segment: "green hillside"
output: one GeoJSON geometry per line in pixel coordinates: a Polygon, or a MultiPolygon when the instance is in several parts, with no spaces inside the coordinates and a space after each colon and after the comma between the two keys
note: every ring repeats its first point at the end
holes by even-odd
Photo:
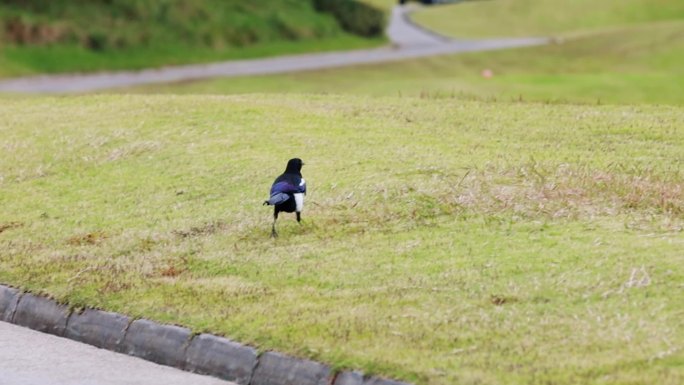
{"type": "MultiPolygon", "coordinates": [[[[671,0],[659,2],[662,7],[649,12],[646,2],[638,0],[596,2],[591,11],[595,21],[590,29],[577,3],[519,1],[514,4],[534,5],[538,13],[521,15],[511,11],[496,13],[498,30],[492,30],[493,35],[524,35],[562,33],[563,37],[548,46],[480,53],[473,53],[303,73],[245,78],[219,79],[179,84],[138,87],[133,92],[194,93],[304,92],[387,96],[403,95],[430,98],[447,98],[489,100],[522,100],[526,101],[588,103],[619,103],[684,104],[684,18],[675,10],[684,8],[683,3],[671,0]],[[564,24],[544,24],[551,14],[563,14],[564,24]],[[493,72],[491,79],[482,77],[484,69],[493,72]]],[[[456,5],[425,7],[413,15],[418,21],[425,15],[457,17],[462,9],[480,12],[469,16],[472,23],[451,23],[467,30],[452,32],[461,36],[477,35],[488,28],[490,7],[513,7],[512,2],[495,0],[464,3],[456,5]]],[[[438,23],[429,26],[439,28],[438,23]]]]}
{"type": "Polygon", "coordinates": [[[681,293],[684,276],[684,157],[684,110],[680,107],[551,105],[524,103],[490,103],[396,97],[288,95],[208,96],[124,96],[3,99],[0,105],[0,275],[0,282],[50,294],[74,306],[87,305],[226,335],[238,341],[328,362],[338,368],[353,368],[428,385],[467,384],[680,384],[684,382],[684,332],[681,293]],[[280,219],[280,239],[270,240],[271,211],[261,205],[274,178],[293,155],[304,159],[309,192],[302,227],[289,215],[280,219]]]}
{"type": "Polygon", "coordinates": [[[655,104],[684,104],[684,22],[674,21],[637,25],[568,38],[564,43],[540,47],[436,57],[383,64],[289,74],[239,78],[226,78],[176,84],[143,86],[116,92],[159,93],[198,93],[221,94],[265,92],[356,94],[379,96],[411,96],[435,99],[521,100],[525,101],[620,104],[648,103],[655,104]],[[494,75],[491,79],[480,76],[484,69],[490,69],[494,75]]]}
{"type": "Polygon", "coordinates": [[[135,1],[131,0],[23,1],[3,1],[0,5],[0,42],[3,48],[0,54],[0,76],[39,72],[84,71],[103,69],[135,68],[233,58],[260,56],[294,52],[364,47],[380,44],[381,37],[356,36],[344,30],[335,14],[316,11],[313,1],[288,0],[274,0],[254,2],[235,0],[201,0],[135,1]]]}
{"type": "Polygon", "coordinates": [[[413,20],[426,27],[438,31],[443,34],[459,37],[536,36],[546,36],[641,23],[684,19],[684,2],[677,0],[557,0],[492,0],[490,1],[466,1],[451,5],[427,7],[416,13],[413,20]]]}

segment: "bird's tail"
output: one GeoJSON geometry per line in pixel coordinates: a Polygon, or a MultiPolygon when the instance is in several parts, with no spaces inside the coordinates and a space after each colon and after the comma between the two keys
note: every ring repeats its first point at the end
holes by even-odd
{"type": "Polygon", "coordinates": [[[276,193],[269,198],[269,200],[264,201],[263,205],[277,205],[282,203],[286,201],[290,198],[288,194],[282,193],[276,193]]]}

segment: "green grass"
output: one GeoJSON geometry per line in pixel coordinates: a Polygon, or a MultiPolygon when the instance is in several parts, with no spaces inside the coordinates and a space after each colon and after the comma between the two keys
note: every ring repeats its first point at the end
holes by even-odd
{"type": "Polygon", "coordinates": [[[605,30],[599,33],[581,34],[566,38],[564,43],[541,47],[438,57],[400,62],[290,74],[240,78],[231,78],[139,87],[123,92],[166,93],[212,93],[293,92],[359,94],[378,96],[420,96],[432,98],[491,99],[509,100],[521,98],[528,101],[590,103],[650,103],[683,104],[684,98],[684,21],[644,24],[605,30]],[[492,69],[494,78],[484,79],[480,73],[485,69],[492,69]]]}
{"type": "Polygon", "coordinates": [[[679,20],[684,19],[684,3],[676,0],[604,0],[600,1],[586,0],[493,0],[489,1],[466,1],[451,5],[427,7],[413,15],[413,19],[420,24],[444,34],[459,37],[536,36],[548,36],[575,32],[579,30],[588,30],[658,21],[679,20]]]}
{"type": "MultiPolygon", "coordinates": [[[[678,1],[660,1],[657,6],[639,0],[599,2],[590,6],[584,1],[559,4],[555,2],[535,2],[529,1],[479,1],[447,6],[426,7],[413,15],[418,20],[448,20],[448,25],[459,29],[451,32],[434,22],[424,24],[441,32],[462,36],[477,36],[488,30],[490,21],[501,29],[491,29],[491,35],[563,35],[550,46],[482,53],[477,53],[302,73],[244,78],[233,78],[140,87],[123,92],[164,93],[199,93],[222,94],[265,92],[356,94],[379,96],[419,96],[427,98],[445,98],[489,100],[520,100],[550,102],[629,104],[684,104],[684,34],[683,7],[678,1]],[[474,14],[464,13],[473,24],[452,21],[463,10],[470,10],[474,14]],[[483,78],[481,74],[487,68],[495,73],[492,79],[483,78]],[[475,16],[476,11],[489,17],[475,16]]],[[[375,4],[381,6],[390,4],[380,1],[375,4]]]]}
{"type": "Polygon", "coordinates": [[[305,53],[357,49],[375,47],[384,43],[383,39],[365,39],[349,35],[343,35],[338,37],[284,42],[263,43],[243,48],[228,48],[220,50],[209,48],[185,46],[181,45],[147,48],[135,48],[119,51],[96,52],[75,45],[47,47],[7,47],[0,54],[0,78],[45,73],[82,72],[90,72],[108,70],[130,70],[228,60],[234,60],[305,53]]]}
{"type": "Polygon", "coordinates": [[[0,108],[0,281],[51,295],[74,306],[87,305],[224,334],[239,341],[329,363],[424,384],[634,384],[638,383],[681,384],[684,380],[684,333],[681,297],[684,268],[683,109],[678,107],[556,105],[387,97],[287,95],[203,96],[111,96],[54,98],[3,98],[0,108]],[[293,155],[303,158],[310,191],[302,227],[290,215],[280,219],[280,239],[269,239],[271,212],[261,204],[273,179],[293,155]]]}

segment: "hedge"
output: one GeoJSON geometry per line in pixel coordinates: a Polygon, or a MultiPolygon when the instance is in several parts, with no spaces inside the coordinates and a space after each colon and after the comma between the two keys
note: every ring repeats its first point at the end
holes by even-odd
{"type": "Polygon", "coordinates": [[[383,36],[386,24],[386,16],[383,11],[364,3],[354,0],[312,0],[316,10],[333,14],[341,27],[348,32],[365,37],[372,37],[383,36]]]}

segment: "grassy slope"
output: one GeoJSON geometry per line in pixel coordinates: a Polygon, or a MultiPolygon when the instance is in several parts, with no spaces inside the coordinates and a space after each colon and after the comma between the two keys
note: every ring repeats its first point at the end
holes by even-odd
{"type": "MultiPolygon", "coordinates": [[[[479,1],[447,6],[426,7],[414,15],[416,19],[441,32],[460,36],[499,35],[563,34],[564,43],[545,47],[452,56],[344,69],[241,79],[223,79],[179,84],[136,88],[135,92],[208,93],[283,92],[350,93],[373,95],[403,95],[487,99],[520,99],[538,101],[596,103],[655,103],[684,104],[684,27],[682,2],[662,0],[656,6],[643,0],[605,1],[589,5],[585,2],[544,2],[528,1],[479,1]],[[493,79],[484,79],[480,75],[484,69],[493,69],[493,79]]],[[[377,0],[375,6],[390,6],[389,2],[377,0]]]]}
{"type": "Polygon", "coordinates": [[[27,2],[0,5],[0,77],[4,77],[46,72],[85,71],[131,69],[168,65],[337,49],[351,49],[381,45],[383,39],[365,39],[344,33],[332,15],[315,12],[309,1],[274,0],[253,4],[237,0],[205,0],[190,2],[179,0],[161,3],[150,0],[134,2],[126,0],[106,4],[102,1],[52,3],[48,6],[27,2]],[[29,31],[43,29],[50,32],[25,32],[31,44],[18,44],[19,34],[10,32],[10,25],[18,21],[29,31]],[[97,49],[92,48],[93,38],[102,46],[97,49]],[[55,42],[49,42],[50,35],[59,36],[55,42]]]}
{"type": "Polygon", "coordinates": [[[152,93],[219,93],[288,92],[345,93],[376,95],[403,95],[439,97],[518,99],[544,101],[564,101],[593,103],[654,103],[683,104],[684,97],[684,20],[636,25],[629,27],[604,30],[600,33],[579,34],[560,45],[495,52],[458,55],[359,67],[292,74],[243,78],[232,78],[175,84],[139,87],[133,91],[152,93]],[[481,78],[480,73],[485,68],[493,69],[495,76],[490,79],[481,78]]]}
{"type": "Polygon", "coordinates": [[[94,52],[85,48],[76,46],[50,47],[9,47],[0,52],[0,78],[32,75],[44,73],[83,72],[93,72],[97,71],[139,69],[227,60],[234,60],[292,54],[375,47],[384,43],[381,39],[365,39],[349,35],[342,35],[337,37],[292,41],[262,43],[237,49],[232,48],[220,50],[206,47],[193,47],[181,44],[170,47],[158,47],[134,48],[117,51],[94,52]]]}
{"type": "Polygon", "coordinates": [[[457,37],[535,36],[547,36],[571,32],[655,21],[679,20],[684,19],[684,3],[676,0],[604,0],[600,1],[586,0],[494,0],[490,1],[468,1],[453,5],[429,7],[415,14],[414,20],[420,24],[445,34],[457,37]]]}
{"type": "Polygon", "coordinates": [[[675,107],[553,106],[522,103],[488,103],[398,98],[251,95],[230,97],[106,96],[71,98],[3,99],[0,110],[0,244],[0,281],[49,293],[76,306],[85,304],[225,334],[242,342],[426,384],[513,384],[640,383],[681,384],[684,380],[682,309],[684,200],[683,190],[684,110],[675,107]],[[280,223],[281,239],[269,240],[270,211],[260,205],[274,176],[281,172],[287,158],[302,156],[310,191],[302,228],[287,216],[280,223]]]}

